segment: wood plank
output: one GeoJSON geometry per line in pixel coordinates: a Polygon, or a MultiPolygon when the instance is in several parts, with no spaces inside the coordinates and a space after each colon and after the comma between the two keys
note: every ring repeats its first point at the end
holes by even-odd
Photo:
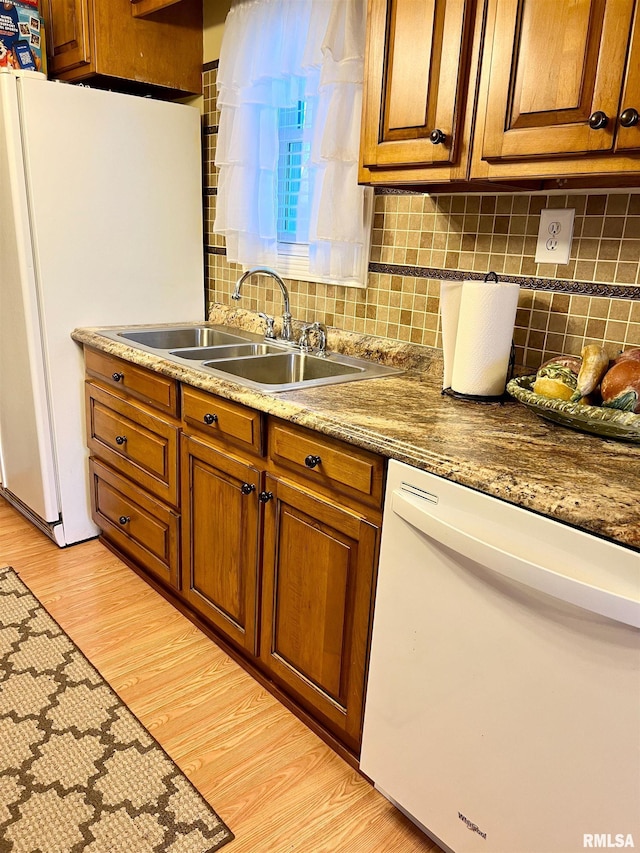
{"type": "Polygon", "coordinates": [[[13,566],[22,578],[236,834],[232,853],[254,853],[258,851],[308,853],[379,853],[384,850],[406,853],[439,853],[439,849],[313,733],[211,641],[97,540],[59,549],[0,498],[0,564],[13,566]]]}

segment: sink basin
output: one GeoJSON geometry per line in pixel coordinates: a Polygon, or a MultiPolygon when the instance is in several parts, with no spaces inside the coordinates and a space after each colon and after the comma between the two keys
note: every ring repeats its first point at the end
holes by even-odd
{"type": "Polygon", "coordinates": [[[244,343],[232,345],[204,347],[191,349],[182,349],[169,352],[170,355],[186,359],[201,361],[207,359],[223,360],[227,359],[240,358],[248,356],[259,356],[271,353],[277,353],[282,352],[280,348],[266,344],[254,343],[244,343]]]}
{"type": "Polygon", "coordinates": [[[266,341],[262,335],[242,330],[229,331],[227,326],[205,324],[106,329],[100,333],[106,337],[152,353],[176,364],[235,382],[240,385],[265,392],[273,393],[379,377],[402,372],[401,370],[372,361],[331,352],[325,357],[303,352],[279,342],[266,341]]]}
{"type": "Polygon", "coordinates": [[[308,354],[291,352],[273,355],[240,359],[231,362],[207,361],[203,365],[260,385],[279,386],[306,383],[336,377],[344,377],[365,372],[365,368],[308,354]]]}
{"type": "Polygon", "coordinates": [[[118,333],[119,337],[155,349],[171,349],[201,347],[208,347],[246,342],[246,338],[215,328],[207,326],[192,326],[192,327],[168,329],[164,328],[156,329],[130,330],[118,333]]]}

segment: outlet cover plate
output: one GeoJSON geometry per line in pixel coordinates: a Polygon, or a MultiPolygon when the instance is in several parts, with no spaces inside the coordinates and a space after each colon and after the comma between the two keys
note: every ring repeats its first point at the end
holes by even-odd
{"type": "Polygon", "coordinates": [[[536,263],[569,264],[571,244],[573,233],[575,213],[575,209],[542,209],[540,216],[540,220],[535,259],[536,263]]]}

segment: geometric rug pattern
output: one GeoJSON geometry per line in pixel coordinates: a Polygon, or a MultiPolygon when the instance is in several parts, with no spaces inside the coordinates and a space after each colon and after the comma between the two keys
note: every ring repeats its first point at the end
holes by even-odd
{"type": "Polygon", "coordinates": [[[170,758],[13,571],[7,568],[0,569],[0,853],[193,853],[212,853],[235,837],[170,758]]]}

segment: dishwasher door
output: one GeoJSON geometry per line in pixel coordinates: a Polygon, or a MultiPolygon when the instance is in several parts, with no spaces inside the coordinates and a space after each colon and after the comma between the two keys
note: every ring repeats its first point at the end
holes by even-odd
{"type": "Polygon", "coordinates": [[[591,847],[640,845],[640,554],[549,519],[393,461],[389,468],[360,768],[381,790],[443,846],[459,853],[571,853],[591,847]]]}

